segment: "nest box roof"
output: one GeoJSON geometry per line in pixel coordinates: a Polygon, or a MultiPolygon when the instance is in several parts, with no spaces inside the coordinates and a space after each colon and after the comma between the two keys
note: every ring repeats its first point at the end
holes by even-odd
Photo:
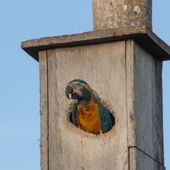
{"type": "Polygon", "coordinates": [[[108,29],[110,30],[105,30],[88,32],[84,33],[69,35],[60,36],[48,37],[26,41],[21,44],[22,49],[24,50],[31,56],[38,61],[38,52],[42,50],[52,49],[56,48],[71,47],[76,46],[87,45],[103,43],[118,41],[127,40],[131,39],[138,43],[144,48],[151,53],[156,57],[163,61],[166,60],[170,60],[170,46],[168,45],[163,41],[149,29],[139,32],[131,32],[128,30],[120,30],[108,29]]]}

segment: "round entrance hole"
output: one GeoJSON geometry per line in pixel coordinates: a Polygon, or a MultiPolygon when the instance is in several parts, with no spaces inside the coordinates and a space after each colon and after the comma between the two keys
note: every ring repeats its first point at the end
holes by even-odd
{"type": "Polygon", "coordinates": [[[108,132],[112,129],[115,124],[115,118],[114,113],[106,102],[100,98],[99,94],[94,90],[92,89],[90,85],[83,80],[81,79],[74,79],[67,84],[65,90],[65,94],[68,99],[76,102],[70,107],[69,114],[69,120],[72,124],[81,129],[89,133],[96,134],[103,134],[108,132]]]}

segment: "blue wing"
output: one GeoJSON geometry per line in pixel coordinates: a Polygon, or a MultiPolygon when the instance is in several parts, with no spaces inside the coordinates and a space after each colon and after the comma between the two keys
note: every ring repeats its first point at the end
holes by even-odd
{"type": "Polygon", "coordinates": [[[79,104],[75,103],[72,108],[70,114],[70,120],[76,127],[77,125],[76,117],[76,113],[77,105],[79,104]]]}
{"type": "Polygon", "coordinates": [[[115,121],[115,120],[112,114],[107,108],[100,104],[99,105],[99,112],[101,123],[103,133],[105,133],[112,129],[113,125],[114,127],[115,121]]]}

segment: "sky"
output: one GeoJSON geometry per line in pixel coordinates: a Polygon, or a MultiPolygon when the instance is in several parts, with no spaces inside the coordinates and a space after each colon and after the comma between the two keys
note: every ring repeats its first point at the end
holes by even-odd
{"type": "MultiPolygon", "coordinates": [[[[1,60],[0,65],[0,170],[40,170],[40,156],[39,152],[40,138],[40,117],[39,70],[39,66],[37,62],[22,50],[20,46],[21,42],[26,40],[44,37],[92,31],[93,27],[92,20],[92,9],[91,0],[27,0],[17,0],[13,1],[9,0],[0,0],[0,56],[1,60]]],[[[165,162],[166,170],[170,170],[170,99],[169,101],[170,95],[170,62],[168,61],[163,63],[163,86],[164,132],[165,162]]],[[[153,0],[153,31],[168,44],[170,45],[170,24],[169,20],[170,14],[170,0],[153,0]]]]}

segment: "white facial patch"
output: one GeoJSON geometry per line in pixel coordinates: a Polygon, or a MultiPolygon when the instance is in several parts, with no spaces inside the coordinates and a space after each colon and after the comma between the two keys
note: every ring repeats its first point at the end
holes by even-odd
{"type": "Polygon", "coordinates": [[[70,92],[68,96],[70,100],[71,98],[72,100],[72,94],[70,92]]]}

